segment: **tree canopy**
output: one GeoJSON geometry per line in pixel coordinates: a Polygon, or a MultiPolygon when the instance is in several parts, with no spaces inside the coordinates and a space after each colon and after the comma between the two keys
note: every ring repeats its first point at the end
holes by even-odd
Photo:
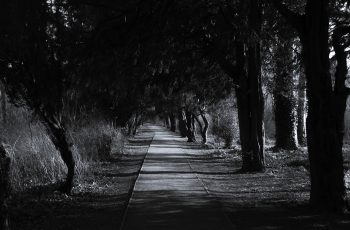
{"type": "MultiPolygon", "coordinates": [[[[350,2],[329,0],[268,1],[260,0],[195,0],[181,1],[167,0],[133,1],[89,0],[13,0],[0,2],[0,78],[11,101],[18,106],[25,105],[35,112],[46,126],[53,142],[61,154],[69,169],[65,191],[70,192],[74,170],[74,162],[70,148],[71,144],[65,132],[66,120],[70,113],[92,113],[98,111],[107,119],[114,120],[118,126],[123,126],[144,113],[146,109],[154,106],[159,114],[173,123],[176,117],[184,122],[185,135],[192,141],[194,137],[194,122],[200,116],[203,120],[203,140],[205,139],[206,109],[234,92],[238,111],[243,164],[241,172],[265,170],[264,149],[264,103],[266,91],[274,91],[277,135],[288,130],[288,134],[281,138],[277,147],[287,148],[287,141],[296,136],[296,114],[295,79],[305,75],[308,101],[307,139],[311,169],[311,202],[327,209],[337,210],[345,208],[342,150],[345,106],[349,90],[345,82],[348,76],[348,68],[350,40],[350,2]],[[285,117],[293,122],[283,127],[285,117]]],[[[297,139],[288,144],[290,148],[297,148],[297,139]]]]}

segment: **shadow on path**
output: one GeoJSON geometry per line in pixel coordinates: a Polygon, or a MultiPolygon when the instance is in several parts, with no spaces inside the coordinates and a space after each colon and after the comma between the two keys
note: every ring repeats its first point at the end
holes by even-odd
{"type": "Polygon", "coordinates": [[[153,126],[155,134],[142,167],[140,174],[136,182],[133,194],[131,198],[122,228],[123,230],[140,229],[166,229],[170,230],[175,229],[189,229],[193,230],[198,229],[232,229],[233,227],[224,214],[219,203],[211,196],[207,192],[201,181],[198,179],[197,174],[191,167],[189,161],[196,159],[185,152],[195,149],[200,149],[200,146],[193,144],[189,144],[183,139],[161,127],[153,126]]]}

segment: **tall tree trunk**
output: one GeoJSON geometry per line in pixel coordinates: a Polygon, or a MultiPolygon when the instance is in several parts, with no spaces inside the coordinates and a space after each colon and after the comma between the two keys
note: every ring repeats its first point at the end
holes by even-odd
{"type": "Polygon", "coordinates": [[[275,147],[289,150],[293,150],[297,149],[297,136],[296,132],[297,126],[296,99],[294,93],[293,64],[293,41],[291,38],[287,38],[283,43],[277,47],[275,55],[276,65],[275,79],[274,98],[275,127],[275,133],[276,143],[275,147]]]}
{"type": "Polygon", "coordinates": [[[170,124],[169,117],[167,114],[165,117],[165,124],[166,128],[170,129],[170,124]]]}
{"type": "Polygon", "coordinates": [[[344,119],[344,114],[338,106],[338,95],[333,90],[330,72],[329,57],[329,0],[308,0],[306,6],[304,16],[297,15],[285,7],[281,2],[276,0],[274,4],[285,17],[298,31],[302,45],[303,56],[307,81],[308,112],[307,121],[307,143],[309,156],[311,184],[310,202],[313,207],[334,212],[344,211],[345,207],[345,191],[342,148],[342,137],[338,132],[338,121],[344,119]]]}
{"type": "Polygon", "coordinates": [[[199,127],[199,131],[202,135],[203,130],[203,126],[201,122],[198,117],[199,116],[194,116],[195,121],[196,120],[199,127]]]}
{"type": "Polygon", "coordinates": [[[178,125],[181,137],[187,137],[187,128],[186,115],[184,109],[180,109],[182,110],[179,110],[178,115],[178,125]]]}
{"type": "Polygon", "coordinates": [[[170,121],[170,130],[174,132],[176,131],[176,121],[174,113],[171,112],[169,115],[170,121]]]}
{"type": "Polygon", "coordinates": [[[210,51],[220,66],[226,73],[232,77],[236,85],[235,89],[237,102],[240,138],[242,153],[242,172],[251,171],[263,171],[265,167],[264,152],[264,126],[263,121],[264,103],[261,78],[261,57],[260,52],[261,44],[262,7],[261,0],[240,0],[240,16],[243,29],[249,31],[249,36],[238,38],[235,45],[235,52],[236,62],[234,66],[228,64],[226,59],[216,52],[215,47],[210,51]],[[248,15],[244,14],[248,11],[248,15]]]}
{"type": "Polygon", "coordinates": [[[138,127],[140,126],[141,119],[141,115],[137,112],[135,116],[133,128],[133,132],[132,130],[133,135],[136,135],[138,127]]]}
{"type": "Polygon", "coordinates": [[[301,40],[303,47],[303,51],[307,81],[308,110],[307,123],[307,141],[310,163],[311,187],[310,202],[315,207],[335,211],[344,209],[345,205],[344,199],[345,193],[342,148],[340,138],[337,132],[337,116],[342,116],[342,120],[345,113],[337,115],[338,108],[335,105],[337,97],[333,94],[331,76],[330,76],[328,40],[329,18],[328,0],[320,0],[316,1],[308,1],[306,9],[305,26],[301,33],[301,40]]]}
{"type": "Polygon", "coordinates": [[[306,94],[305,90],[306,86],[306,80],[304,75],[305,74],[300,72],[299,74],[298,87],[298,98],[297,117],[297,134],[298,142],[300,146],[304,146],[306,143],[306,131],[305,120],[305,116],[307,112],[306,107],[306,94]]]}
{"type": "Polygon", "coordinates": [[[194,142],[196,142],[196,127],[195,120],[195,116],[192,112],[192,119],[191,117],[192,121],[191,119],[192,127],[193,138],[194,142]]]}
{"type": "Polygon", "coordinates": [[[209,125],[209,123],[205,116],[206,115],[201,112],[200,115],[203,121],[203,125],[202,123],[197,116],[194,116],[194,118],[197,122],[199,126],[199,130],[202,138],[202,143],[205,144],[207,143],[207,133],[209,125]]]}
{"type": "Polygon", "coordinates": [[[60,189],[63,193],[70,194],[73,186],[73,180],[75,172],[75,163],[73,155],[71,149],[72,143],[68,141],[67,135],[66,134],[66,130],[63,123],[57,120],[54,116],[42,115],[43,121],[47,128],[50,137],[57,150],[60,152],[62,159],[66,165],[68,170],[66,180],[64,184],[60,189]]]}
{"type": "Polygon", "coordinates": [[[239,42],[236,47],[237,57],[237,62],[241,69],[239,76],[239,87],[236,87],[236,93],[239,125],[242,156],[242,172],[259,171],[263,171],[265,166],[264,157],[264,141],[263,118],[263,98],[261,85],[260,62],[260,51],[257,44],[248,47],[248,74],[244,66],[246,58],[244,54],[245,46],[243,42],[239,42]]]}
{"type": "Polygon", "coordinates": [[[241,81],[239,87],[236,87],[237,108],[238,112],[239,127],[240,139],[242,155],[242,171],[244,172],[248,171],[252,171],[252,148],[250,140],[251,135],[250,134],[251,130],[250,126],[251,126],[250,110],[249,106],[250,102],[250,98],[248,92],[246,81],[241,81]]]}
{"type": "Polygon", "coordinates": [[[196,140],[195,133],[194,116],[192,112],[188,111],[186,111],[186,118],[187,134],[188,142],[195,142],[196,140]]]}
{"type": "Polygon", "coordinates": [[[240,86],[235,87],[236,96],[237,102],[238,118],[241,148],[242,154],[242,171],[244,172],[248,171],[252,171],[253,166],[252,165],[252,147],[250,139],[252,134],[250,134],[251,130],[250,103],[250,94],[248,80],[246,71],[246,67],[245,44],[242,42],[236,42],[236,53],[237,65],[239,69],[239,74],[238,85],[240,86]]]}
{"type": "Polygon", "coordinates": [[[7,202],[10,191],[10,180],[9,176],[10,164],[10,159],[8,156],[6,151],[3,146],[1,142],[0,143],[0,229],[4,229],[5,230],[9,229],[8,216],[8,211],[7,202]]]}
{"type": "Polygon", "coordinates": [[[202,143],[205,144],[207,143],[207,133],[209,126],[209,122],[206,117],[204,113],[201,112],[200,114],[202,119],[204,123],[203,129],[202,129],[201,133],[202,139],[202,143]]]}
{"type": "Polygon", "coordinates": [[[262,89],[261,74],[260,34],[261,28],[262,18],[261,20],[262,12],[262,5],[261,0],[250,0],[250,6],[248,18],[248,25],[251,33],[248,45],[248,78],[249,86],[251,93],[250,107],[251,119],[251,131],[250,136],[252,151],[252,159],[251,157],[252,165],[251,171],[260,171],[264,170],[265,166],[264,151],[264,131],[263,127],[264,101],[262,89]]]}

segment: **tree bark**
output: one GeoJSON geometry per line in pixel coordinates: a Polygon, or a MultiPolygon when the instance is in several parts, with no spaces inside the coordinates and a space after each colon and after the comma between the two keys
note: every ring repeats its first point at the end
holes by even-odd
{"type": "Polygon", "coordinates": [[[165,124],[166,128],[170,129],[170,124],[169,117],[167,114],[165,117],[165,124]]]}
{"type": "Polygon", "coordinates": [[[244,42],[236,42],[236,55],[238,71],[239,75],[238,84],[235,88],[237,103],[238,116],[239,126],[240,139],[242,155],[242,170],[243,172],[252,170],[252,148],[250,140],[251,134],[250,136],[251,127],[250,129],[251,124],[250,109],[250,97],[249,85],[247,75],[246,65],[245,46],[244,42]]]}
{"type": "Polygon", "coordinates": [[[240,7],[242,30],[249,30],[249,36],[238,38],[235,45],[235,52],[236,62],[234,66],[228,63],[225,57],[221,56],[214,48],[210,50],[211,53],[221,67],[228,75],[232,77],[236,85],[235,89],[237,100],[239,125],[242,154],[242,172],[251,171],[263,171],[265,167],[264,152],[264,134],[263,121],[264,103],[261,78],[261,57],[260,53],[261,43],[262,7],[261,0],[240,0],[240,7]],[[248,15],[244,14],[248,11],[248,15]]]}
{"type": "Polygon", "coordinates": [[[293,48],[292,50],[293,41],[291,38],[287,38],[283,43],[277,47],[275,55],[276,64],[274,95],[274,102],[275,124],[275,133],[276,143],[274,147],[289,150],[293,150],[297,149],[298,142],[297,141],[297,122],[296,99],[294,93],[293,66],[293,48]]]}
{"type": "Polygon", "coordinates": [[[251,167],[250,171],[262,171],[265,169],[264,148],[264,133],[263,124],[264,102],[263,94],[262,90],[261,73],[260,35],[262,19],[261,20],[262,12],[262,4],[260,0],[250,0],[249,12],[248,19],[248,24],[250,31],[250,40],[248,43],[248,77],[249,89],[251,93],[250,104],[250,108],[251,124],[250,128],[251,130],[250,137],[252,154],[251,157],[251,167]]]}
{"type": "Polygon", "coordinates": [[[345,189],[343,165],[342,144],[342,137],[338,132],[338,121],[344,119],[344,114],[339,107],[337,91],[333,91],[331,75],[330,74],[328,38],[329,38],[329,0],[308,0],[306,6],[304,16],[297,15],[280,2],[276,0],[274,3],[277,8],[285,17],[298,31],[302,45],[302,49],[304,61],[307,84],[308,111],[307,122],[307,142],[310,165],[311,191],[310,196],[310,203],[314,208],[334,212],[343,212],[345,208],[345,189]]]}
{"type": "Polygon", "coordinates": [[[249,96],[247,92],[247,86],[246,81],[241,81],[244,79],[241,79],[239,87],[236,87],[237,108],[238,112],[239,127],[240,139],[242,155],[242,171],[244,172],[248,171],[252,171],[252,148],[250,140],[251,122],[249,104],[250,104],[250,100],[249,96]]]}
{"type": "Polygon", "coordinates": [[[240,138],[242,153],[242,172],[262,171],[265,169],[264,148],[264,134],[263,121],[264,103],[261,78],[261,55],[260,53],[261,43],[260,39],[262,19],[262,6],[261,0],[250,0],[249,2],[243,1],[241,3],[243,8],[248,9],[248,28],[250,33],[247,44],[245,41],[236,41],[236,65],[238,77],[236,89],[240,138]],[[246,3],[248,7],[244,6],[246,3]]]}
{"type": "Polygon", "coordinates": [[[239,125],[242,156],[242,172],[260,171],[264,170],[265,165],[264,160],[264,144],[263,121],[263,97],[261,88],[260,61],[256,58],[259,58],[259,51],[255,46],[248,48],[248,71],[248,75],[244,67],[245,65],[244,47],[246,46],[242,43],[237,46],[237,59],[242,67],[239,77],[239,87],[236,87],[236,93],[239,125]]]}
{"type": "Polygon", "coordinates": [[[337,134],[336,121],[337,116],[345,117],[343,112],[340,116],[334,113],[339,110],[335,104],[336,100],[332,91],[332,83],[330,74],[328,40],[329,17],[328,0],[320,0],[318,1],[308,1],[306,9],[306,25],[301,35],[301,40],[303,47],[303,51],[307,81],[308,106],[307,129],[307,139],[309,154],[311,174],[311,187],[310,202],[315,207],[334,211],[339,210],[343,210],[345,206],[345,192],[342,149],[340,138],[337,134]]]}
{"type": "Polygon", "coordinates": [[[176,131],[176,121],[175,116],[172,112],[169,114],[170,122],[170,130],[174,132],[176,131]]]}
{"type": "Polygon", "coordinates": [[[198,117],[199,116],[194,116],[195,121],[196,120],[199,127],[199,131],[202,135],[203,130],[203,126],[201,122],[198,117]]]}
{"type": "Polygon", "coordinates": [[[134,122],[133,125],[134,123],[133,128],[133,132],[132,130],[133,135],[136,135],[138,127],[140,126],[141,119],[141,115],[137,112],[135,116],[134,122]]]}
{"type": "Polygon", "coordinates": [[[53,116],[43,114],[42,116],[44,123],[46,126],[51,140],[57,149],[60,153],[62,159],[66,165],[68,170],[66,179],[64,185],[59,189],[63,192],[70,195],[73,185],[73,180],[75,172],[75,161],[71,149],[72,143],[68,141],[67,135],[66,134],[66,130],[63,123],[59,121],[53,116]]]}
{"type": "Polygon", "coordinates": [[[298,143],[301,147],[306,145],[306,131],[305,120],[305,116],[307,112],[306,107],[306,94],[305,89],[306,85],[306,81],[305,77],[303,73],[299,73],[298,92],[298,97],[297,116],[297,133],[298,143]]]}
{"type": "Polygon", "coordinates": [[[202,138],[202,144],[206,144],[207,142],[207,133],[209,125],[209,123],[207,119],[203,113],[201,112],[200,111],[200,115],[203,121],[203,125],[202,123],[197,116],[194,116],[194,118],[197,122],[199,126],[200,133],[202,138]]]}
{"type": "Polygon", "coordinates": [[[202,139],[202,143],[205,144],[207,143],[207,133],[209,126],[209,122],[206,117],[204,113],[201,112],[200,114],[202,119],[204,123],[203,129],[202,129],[201,133],[202,139]]]}
{"type": "Polygon", "coordinates": [[[5,230],[9,229],[8,216],[8,211],[7,202],[10,191],[10,180],[9,176],[10,164],[10,159],[7,154],[7,153],[2,144],[0,142],[0,227],[5,230]]]}
{"type": "Polygon", "coordinates": [[[179,110],[178,115],[178,126],[180,133],[181,137],[187,137],[187,128],[186,115],[184,109],[180,109],[182,110],[179,110]]]}
{"type": "Polygon", "coordinates": [[[195,119],[193,113],[189,111],[186,111],[186,118],[187,134],[188,142],[194,142],[196,141],[195,132],[195,126],[194,121],[195,119]]]}
{"type": "Polygon", "coordinates": [[[235,84],[235,91],[236,95],[239,125],[240,139],[242,155],[242,167],[241,172],[263,171],[265,167],[264,152],[264,139],[263,118],[264,104],[262,91],[261,74],[261,58],[260,54],[261,42],[262,9],[261,0],[241,0],[239,5],[240,9],[239,17],[242,31],[249,31],[242,36],[238,35],[235,42],[235,55],[236,61],[234,65],[228,62],[225,56],[218,53],[215,45],[210,49],[210,53],[215,59],[225,73],[232,77],[235,84]]]}
{"type": "Polygon", "coordinates": [[[350,92],[350,89],[346,87],[345,83],[347,76],[348,72],[347,63],[347,54],[344,50],[348,47],[342,43],[342,37],[347,34],[350,34],[350,26],[337,26],[333,33],[332,39],[332,43],[334,48],[337,65],[335,75],[335,80],[334,89],[336,108],[336,125],[338,140],[341,147],[343,146],[343,140],[345,129],[344,120],[344,116],[346,108],[346,104],[348,96],[350,92]]]}

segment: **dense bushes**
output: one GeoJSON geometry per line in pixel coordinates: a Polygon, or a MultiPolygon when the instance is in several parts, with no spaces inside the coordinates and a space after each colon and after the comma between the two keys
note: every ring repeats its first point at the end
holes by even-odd
{"type": "Polygon", "coordinates": [[[121,129],[116,129],[109,123],[103,120],[96,120],[91,121],[87,124],[75,127],[72,132],[72,138],[77,150],[83,161],[100,161],[109,160],[111,156],[111,153],[122,153],[123,149],[124,136],[121,129]]]}
{"type": "Polygon", "coordinates": [[[239,131],[237,113],[237,109],[235,105],[234,101],[232,97],[224,100],[217,104],[212,108],[210,110],[210,114],[212,115],[212,119],[210,131],[217,139],[216,141],[221,142],[223,140],[225,147],[231,147],[234,140],[238,140],[239,135],[239,131]]]}
{"type": "MultiPolygon", "coordinates": [[[[7,124],[1,123],[0,127],[2,131],[0,134],[2,139],[11,159],[10,177],[12,189],[16,191],[22,190],[33,186],[57,182],[62,179],[66,173],[66,167],[59,153],[55,148],[46,132],[45,128],[40,121],[34,117],[28,109],[24,108],[19,108],[9,105],[7,112],[7,124]]],[[[81,180],[88,171],[89,163],[93,161],[102,161],[110,159],[110,153],[121,153],[123,149],[124,138],[121,129],[114,129],[110,123],[101,119],[83,118],[86,120],[68,126],[68,134],[74,144],[72,149],[76,163],[76,180],[81,180]]]]}
{"type": "MultiPolygon", "coordinates": [[[[238,119],[237,108],[233,96],[221,101],[214,106],[209,109],[209,113],[211,116],[211,125],[209,131],[214,137],[217,143],[224,142],[225,147],[231,147],[236,140],[239,145],[239,134],[238,119]]],[[[268,142],[274,142],[275,126],[274,121],[273,106],[272,102],[271,97],[267,97],[265,104],[264,116],[265,130],[266,137],[268,142]]]]}
{"type": "MultiPolygon", "coordinates": [[[[44,126],[40,122],[31,119],[31,113],[27,110],[23,108],[16,108],[12,106],[9,106],[7,113],[8,118],[6,124],[1,125],[2,133],[1,131],[2,139],[5,143],[5,147],[7,150],[11,159],[10,176],[13,190],[19,190],[37,184],[55,182],[64,175],[65,168],[62,160],[59,154],[50,140],[49,136],[46,134],[44,126]]],[[[79,171],[85,171],[80,169],[79,171]]]]}

